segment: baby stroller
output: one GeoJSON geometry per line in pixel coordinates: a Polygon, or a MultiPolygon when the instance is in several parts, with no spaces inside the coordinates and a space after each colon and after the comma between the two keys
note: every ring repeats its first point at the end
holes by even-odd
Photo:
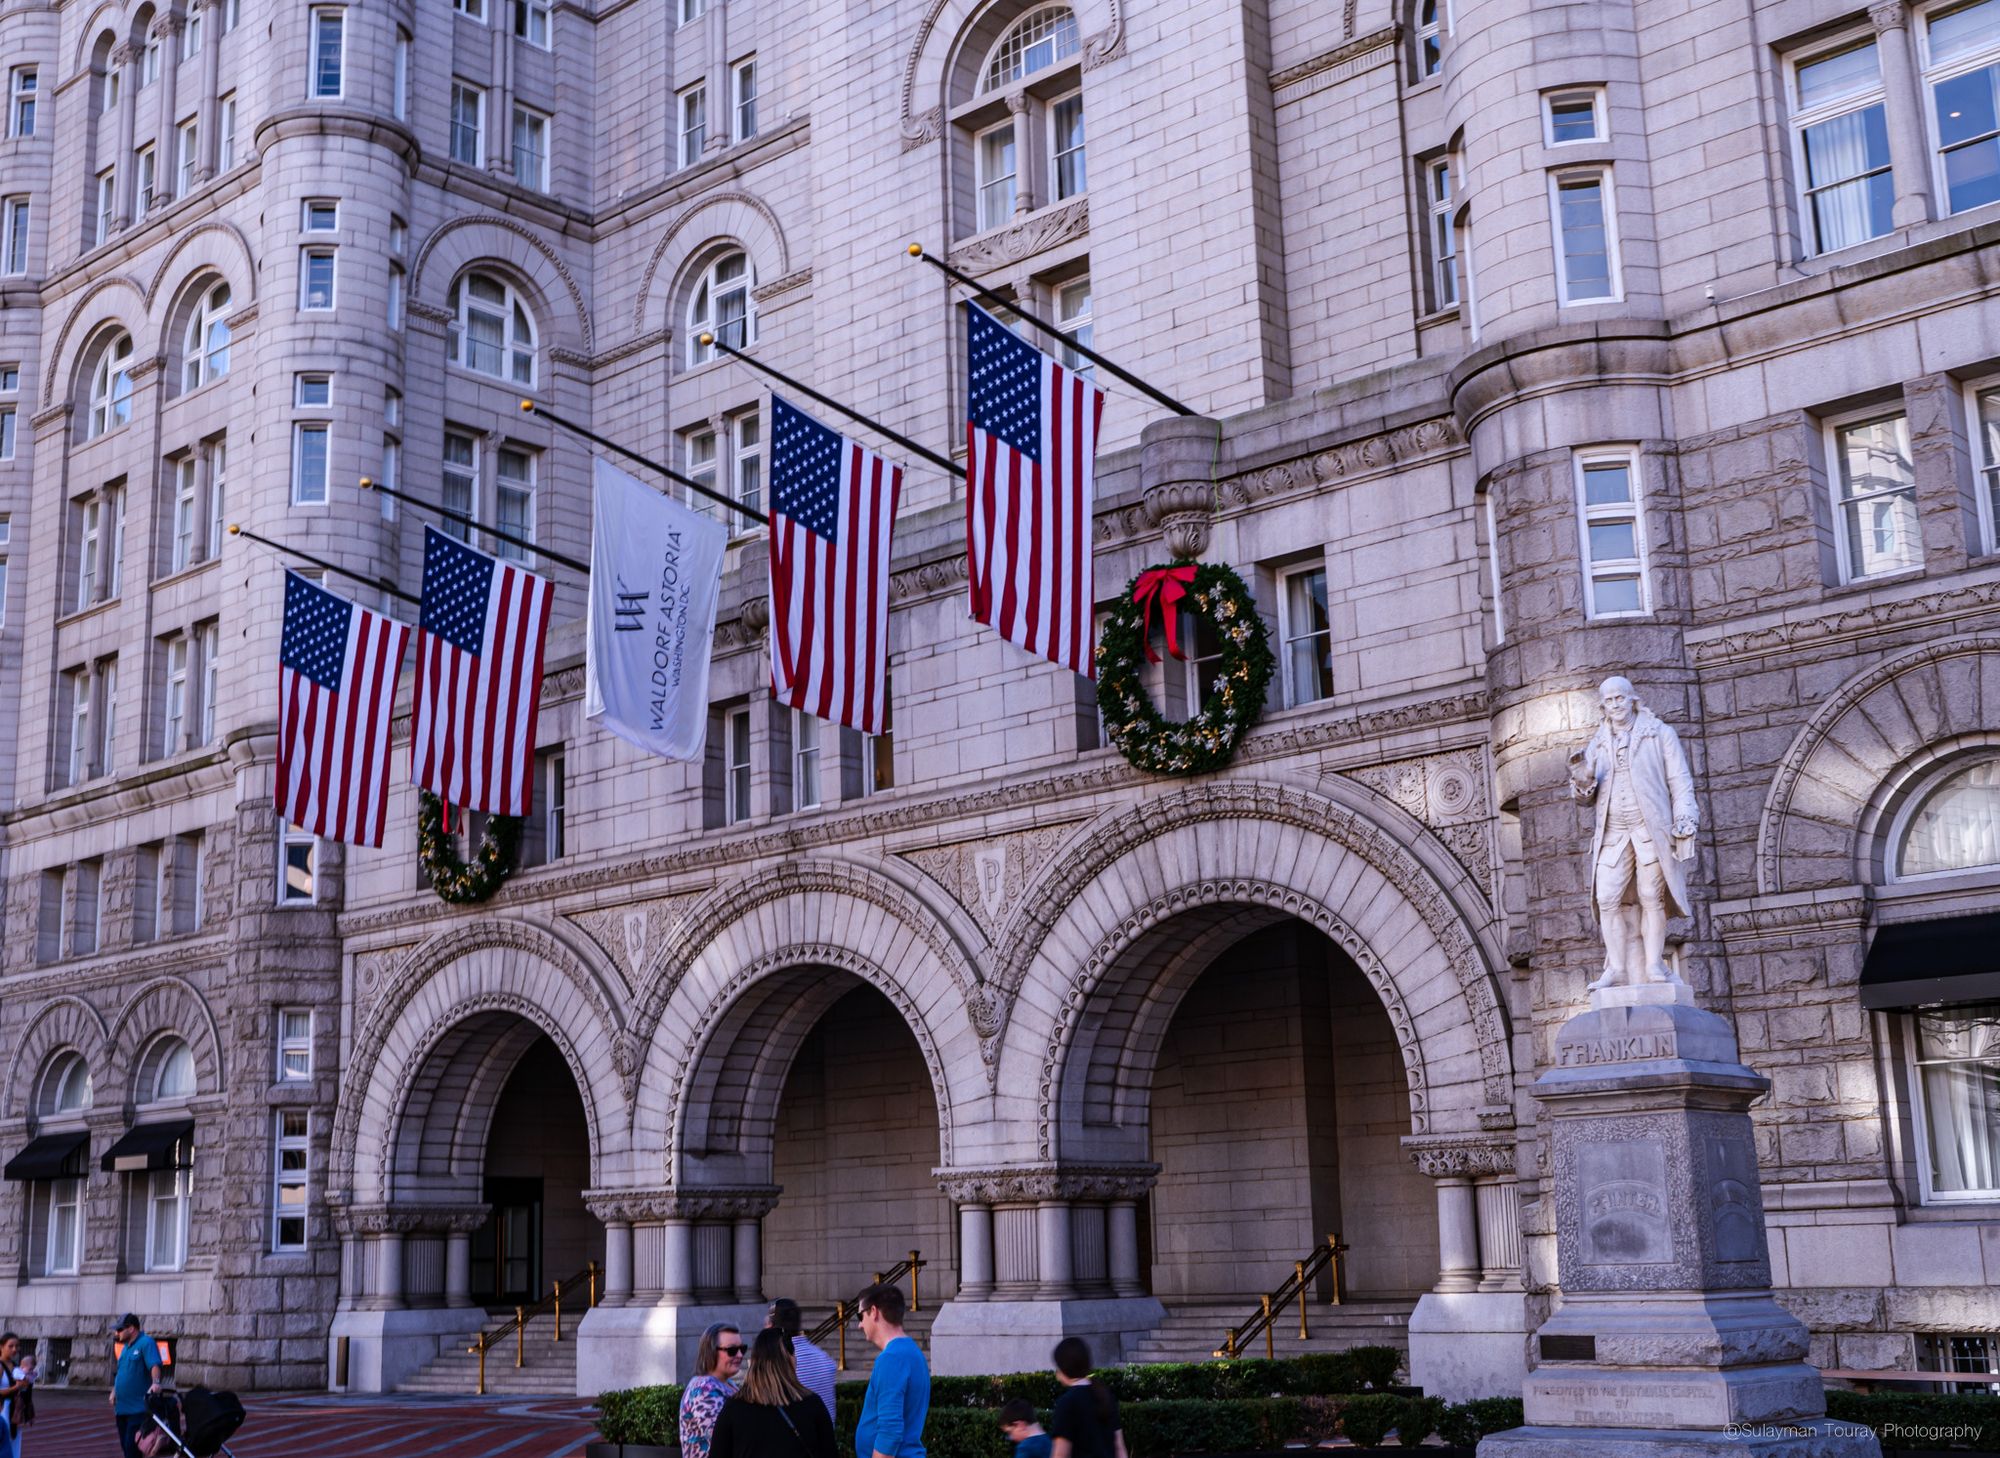
{"type": "Polygon", "coordinates": [[[185,1396],[169,1391],[158,1392],[149,1401],[149,1414],[154,1428],[137,1441],[145,1458],[212,1458],[217,1452],[235,1458],[226,1441],[239,1429],[245,1418],[245,1411],[234,1393],[213,1391],[199,1386],[189,1389],[185,1396]]]}

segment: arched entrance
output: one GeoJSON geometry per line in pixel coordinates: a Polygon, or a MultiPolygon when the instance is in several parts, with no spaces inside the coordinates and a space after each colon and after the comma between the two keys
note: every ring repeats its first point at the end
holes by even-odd
{"type": "Polygon", "coordinates": [[[508,1074],[492,1116],[482,1164],[479,1200],[489,1208],[486,1219],[470,1237],[469,1292],[474,1304],[503,1309],[540,1300],[554,1282],[604,1260],[603,1227],[585,1208],[582,1195],[589,1182],[588,1129],[580,1094],[554,1043],[543,1035],[531,1043],[508,1074]]]}

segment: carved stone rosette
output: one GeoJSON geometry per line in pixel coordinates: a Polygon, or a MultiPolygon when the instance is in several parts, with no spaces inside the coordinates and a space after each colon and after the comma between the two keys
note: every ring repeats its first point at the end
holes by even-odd
{"type": "Polygon", "coordinates": [[[1080,1201],[1132,1200],[1141,1197],[1156,1181],[1161,1166],[1155,1163],[1120,1165],[1038,1165],[979,1170],[934,1169],[940,1190],[955,1203],[990,1205],[1022,1204],[1053,1200],[1080,1201]]]}
{"type": "Polygon", "coordinates": [[[1401,1141],[1404,1149],[1413,1159],[1421,1173],[1434,1179],[1447,1178],[1473,1179],[1514,1174],[1516,1169],[1516,1142],[1513,1136],[1491,1136],[1471,1134],[1405,1136],[1401,1141]]]}
{"type": "Polygon", "coordinates": [[[594,1216],[607,1223],[657,1223],[668,1220],[708,1220],[761,1218],[774,1209],[782,1192],[781,1185],[666,1189],[585,1190],[584,1205],[594,1216]]]}

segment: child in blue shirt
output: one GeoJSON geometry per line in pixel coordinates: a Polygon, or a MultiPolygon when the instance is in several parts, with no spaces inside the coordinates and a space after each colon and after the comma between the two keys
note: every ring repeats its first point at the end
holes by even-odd
{"type": "Polygon", "coordinates": [[[1035,1407],[1027,1399],[1015,1398],[1005,1402],[999,1411],[999,1420],[1004,1434],[1014,1445],[1014,1458],[1050,1458],[1053,1441],[1040,1425],[1035,1407]]]}

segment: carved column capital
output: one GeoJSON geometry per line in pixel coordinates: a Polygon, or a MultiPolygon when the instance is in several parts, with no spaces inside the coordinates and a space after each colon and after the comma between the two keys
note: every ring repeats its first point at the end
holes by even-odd
{"type": "Polygon", "coordinates": [[[1475,1179],[1515,1173],[1515,1140],[1511,1135],[1441,1134],[1404,1137],[1401,1142],[1404,1149],[1416,1163],[1421,1173],[1434,1179],[1475,1179]]]}
{"type": "Polygon", "coordinates": [[[653,1223],[669,1220],[737,1219],[760,1218],[774,1209],[783,1190],[779,1185],[672,1189],[588,1190],[584,1192],[585,1207],[595,1216],[604,1222],[653,1223]]]}
{"type": "Polygon", "coordinates": [[[138,56],[138,48],[128,42],[117,45],[110,54],[110,58],[113,64],[120,67],[129,66],[135,62],[138,56]]]}
{"type": "Polygon", "coordinates": [[[1909,22],[1909,13],[1906,0],[1879,0],[1868,7],[1869,19],[1874,30],[1879,33],[1894,29],[1905,28],[1909,22]]]}
{"type": "Polygon", "coordinates": [[[967,1204],[1021,1204],[1052,1200],[1105,1200],[1136,1199],[1155,1183],[1160,1167],[1155,1163],[1123,1165],[1046,1165],[975,1169],[934,1169],[940,1190],[955,1202],[967,1204]]]}

